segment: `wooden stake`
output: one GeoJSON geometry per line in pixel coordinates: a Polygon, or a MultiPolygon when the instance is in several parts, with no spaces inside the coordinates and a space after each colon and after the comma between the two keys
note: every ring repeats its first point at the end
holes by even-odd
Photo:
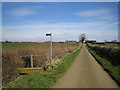
{"type": "Polygon", "coordinates": [[[33,68],[33,55],[31,53],[31,68],[33,68]]]}

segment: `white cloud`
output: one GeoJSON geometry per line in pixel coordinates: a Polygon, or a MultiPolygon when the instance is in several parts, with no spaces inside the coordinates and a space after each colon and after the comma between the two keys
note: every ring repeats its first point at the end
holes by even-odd
{"type": "Polygon", "coordinates": [[[14,16],[26,16],[36,14],[38,12],[36,12],[30,8],[25,8],[27,7],[23,8],[17,8],[9,10],[8,14],[9,12],[9,15],[14,16]]]}
{"type": "Polygon", "coordinates": [[[118,35],[117,34],[117,30],[116,28],[117,26],[115,22],[114,23],[110,23],[109,25],[109,23],[101,22],[82,22],[80,23],[50,23],[40,24],[26,25],[10,26],[3,26],[3,40],[20,40],[18,41],[30,40],[47,41],[49,38],[45,36],[47,32],[52,32],[53,34],[53,40],[56,41],[73,40],[78,40],[79,33],[80,34],[84,33],[86,34],[88,39],[96,39],[100,41],[117,39],[118,35]],[[104,28],[101,28],[102,27],[104,28]]]}
{"type": "Polygon", "coordinates": [[[100,16],[109,15],[109,11],[111,10],[108,9],[101,9],[97,10],[91,10],[83,11],[76,13],[76,15],[86,17],[96,16],[100,16]]]}
{"type": "Polygon", "coordinates": [[[94,21],[90,22],[91,21],[87,22],[75,23],[48,23],[40,24],[42,23],[38,24],[26,25],[10,26],[5,26],[6,31],[7,29],[12,30],[30,30],[28,28],[36,30],[56,30],[60,29],[63,30],[61,29],[67,30],[71,30],[75,29],[76,30],[87,29],[91,30],[91,28],[94,29],[92,28],[97,29],[95,28],[99,29],[100,27],[107,26],[108,27],[107,25],[109,25],[110,28],[111,25],[117,24],[115,23],[111,23],[109,24],[110,23],[100,22],[94,22],[96,21],[92,22],[94,21]]]}

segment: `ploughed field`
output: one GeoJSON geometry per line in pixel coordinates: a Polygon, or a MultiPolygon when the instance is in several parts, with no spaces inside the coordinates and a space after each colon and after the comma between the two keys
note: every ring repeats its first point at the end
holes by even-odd
{"type": "MultiPolygon", "coordinates": [[[[2,72],[3,76],[3,84],[4,84],[19,76],[19,74],[17,70],[17,68],[31,67],[30,66],[30,56],[32,53],[33,57],[33,62],[34,60],[33,66],[36,67],[41,67],[45,65],[47,60],[48,60],[50,48],[50,43],[48,42],[44,43],[2,43],[2,60],[3,66],[2,64],[3,74],[2,72]]],[[[79,47],[79,43],[74,43],[74,42],[72,43],[53,43],[53,52],[52,50],[53,54],[53,60],[59,59],[63,57],[67,54],[70,53],[79,47]]]]}

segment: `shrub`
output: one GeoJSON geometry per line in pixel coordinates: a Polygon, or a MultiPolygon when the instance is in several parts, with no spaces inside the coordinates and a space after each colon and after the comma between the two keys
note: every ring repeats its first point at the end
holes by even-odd
{"type": "Polygon", "coordinates": [[[15,69],[22,67],[24,67],[24,62],[21,58],[17,52],[8,52],[10,53],[6,52],[8,53],[3,53],[2,58],[2,72],[3,70],[2,74],[3,84],[13,79],[18,76],[18,71],[15,69]]]}
{"type": "Polygon", "coordinates": [[[120,65],[120,59],[119,61],[120,57],[120,48],[116,47],[106,47],[98,46],[94,46],[88,45],[89,48],[96,51],[99,55],[106,58],[114,65],[120,65]]]}

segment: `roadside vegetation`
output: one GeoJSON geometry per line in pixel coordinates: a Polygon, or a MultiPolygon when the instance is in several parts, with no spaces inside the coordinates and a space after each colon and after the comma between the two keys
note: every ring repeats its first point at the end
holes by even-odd
{"type": "Polygon", "coordinates": [[[19,77],[19,78],[7,84],[5,87],[10,88],[49,88],[51,87],[56,83],[57,79],[61,77],[64,73],[70,66],[71,64],[79,53],[82,47],[82,45],[80,48],[75,51],[70,53],[70,54],[66,56],[56,64],[55,65],[53,68],[54,69],[48,69],[45,71],[39,71],[33,72],[31,71],[28,75],[19,77]]]}
{"type": "Polygon", "coordinates": [[[108,47],[106,46],[111,47],[119,47],[120,45],[120,44],[110,43],[112,44],[106,43],[108,44],[104,43],[106,44],[90,44],[93,46],[101,46],[108,47]]]}
{"type": "Polygon", "coordinates": [[[107,71],[118,84],[120,87],[120,59],[119,61],[120,55],[119,57],[120,53],[120,48],[114,48],[116,47],[109,48],[111,47],[107,48],[109,47],[104,48],[106,47],[101,47],[95,46],[87,45],[87,47],[90,52],[100,64],[101,64],[105,71],[107,71]]]}
{"type": "MultiPolygon", "coordinates": [[[[2,43],[2,63],[3,61],[2,67],[3,71],[2,76],[3,82],[2,84],[4,85],[14,79],[18,77],[19,76],[19,72],[18,72],[17,68],[22,68],[26,67],[29,68],[30,66],[30,56],[26,57],[27,58],[23,58],[20,56],[32,55],[30,54],[35,55],[40,55],[42,56],[33,57],[34,63],[34,67],[43,67],[46,63],[47,57],[45,56],[46,54],[49,55],[50,47],[48,46],[50,46],[49,42],[45,42],[47,43],[2,43]]],[[[56,56],[59,60],[60,59],[66,55],[66,54],[70,53],[79,47],[80,44],[78,43],[53,43],[53,60],[56,60],[56,56]]]]}

